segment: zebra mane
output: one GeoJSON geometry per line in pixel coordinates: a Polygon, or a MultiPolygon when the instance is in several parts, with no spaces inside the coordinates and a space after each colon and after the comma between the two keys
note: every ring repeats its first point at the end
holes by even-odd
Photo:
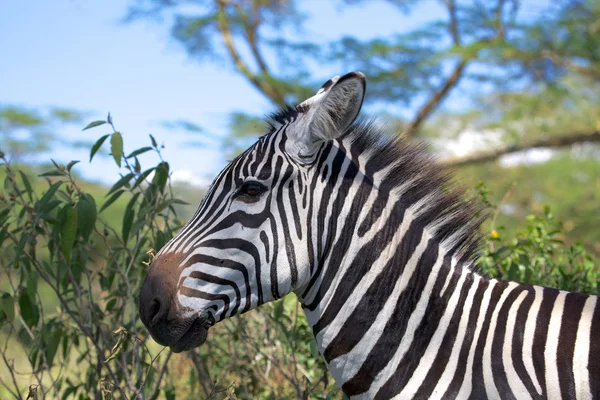
{"type": "MultiPolygon", "coordinates": [[[[352,142],[350,149],[354,160],[360,155],[366,156],[365,169],[367,177],[380,170],[387,170],[384,186],[379,189],[389,192],[404,185],[400,195],[409,205],[427,197],[427,209],[419,218],[423,225],[435,226],[435,237],[457,256],[459,260],[474,269],[472,265],[480,251],[482,242],[481,225],[487,217],[483,203],[467,194],[466,190],[455,182],[453,169],[441,165],[426,149],[426,143],[408,141],[405,137],[387,135],[382,128],[378,126],[373,119],[359,117],[348,129],[340,140],[352,142]],[[412,181],[410,185],[405,184],[412,181]]],[[[266,117],[270,135],[279,127],[296,119],[298,114],[308,111],[304,108],[286,106],[277,112],[266,117]]]]}
{"type": "Polygon", "coordinates": [[[350,150],[353,154],[353,158],[357,159],[359,154],[366,155],[365,170],[368,177],[372,172],[386,170],[385,186],[380,189],[388,191],[405,186],[401,191],[401,197],[409,204],[413,204],[421,199],[427,199],[426,209],[419,218],[425,226],[435,226],[435,237],[463,262],[471,264],[475,261],[482,245],[481,225],[487,217],[484,205],[477,199],[467,193],[464,187],[457,184],[454,178],[454,170],[441,165],[434,156],[426,151],[427,146],[425,142],[413,142],[400,135],[390,136],[371,119],[359,118],[347,131],[341,140],[349,140],[352,144],[350,150]]]}
{"type": "Polygon", "coordinates": [[[272,133],[279,128],[279,127],[296,119],[298,115],[307,112],[310,108],[309,106],[301,105],[292,106],[286,105],[277,111],[266,115],[264,119],[265,119],[268,129],[268,134],[272,133]]]}

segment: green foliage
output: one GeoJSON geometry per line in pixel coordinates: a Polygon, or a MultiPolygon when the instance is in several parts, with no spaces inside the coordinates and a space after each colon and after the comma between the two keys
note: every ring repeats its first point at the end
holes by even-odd
{"type": "MultiPolygon", "coordinates": [[[[111,149],[117,165],[123,164],[126,172],[119,182],[119,189],[103,200],[100,210],[94,194],[78,183],[73,174],[74,161],[65,166],[53,162],[53,168],[34,179],[26,171],[18,171],[3,157],[4,190],[0,196],[0,255],[1,324],[0,337],[6,364],[2,376],[13,376],[6,393],[20,399],[24,388],[33,383],[38,395],[55,398],[143,398],[157,396],[162,389],[158,382],[170,356],[162,354],[152,356],[146,344],[148,339],[137,318],[137,303],[135,293],[141,282],[149,249],[161,247],[181,225],[171,205],[181,203],[165,184],[169,165],[159,160],[154,180],[148,180],[148,174],[143,174],[136,154],[124,159],[122,138],[113,128],[111,149]],[[116,204],[115,192],[127,199],[126,217],[120,229],[108,224],[100,212],[109,212],[116,204]],[[24,381],[18,371],[26,371],[30,381],[24,381]],[[47,189],[40,189],[44,180],[47,189]]],[[[103,124],[93,123],[86,128],[97,127],[103,124]]],[[[160,156],[160,150],[153,145],[152,149],[160,156]]]]}
{"type": "Polygon", "coordinates": [[[51,168],[34,178],[29,169],[13,166],[4,155],[0,171],[5,181],[0,196],[0,352],[5,365],[0,364],[0,397],[22,398],[27,390],[42,398],[73,399],[98,398],[195,398],[199,392],[203,398],[300,398],[323,399],[337,391],[320,357],[316,357],[314,340],[296,298],[290,297],[214,327],[205,346],[185,354],[175,355],[153,343],[138,318],[137,293],[155,249],[160,249],[182,225],[176,211],[186,202],[175,196],[171,185],[169,164],[161,158],[160,147],[151,135],[149,145],[126,153],[124,143],[109,118],[89,124],[86,129],[113,129],[94,144],[93,153],[109,143],[116,165],[123,168],[122,176],[99,197],[95,188],[78,181],[74,175],[77,161],[63,165],[53,162],[51,168]],[[143,168],[137,156],[150,151],[158,155],[156,166],[143,168]]]}
{"type": "MultiPolygon", "coordinates": [[[[579,243],[568,245],[563,242],[564,229],[560,223],[556,221],[549,207],[544,207],[543,215],[528,215],[525,220],[525,226],[517,232],[515,237],[507,237],[502,234],[504,230],[502,226],[496,227],[492,226],[487,247],[477,262],[478,267],[485,273],[493,277],[589,294],[600,295],[600,270],[598,260],[579,243]]],[[[489,194],[484,185],[479,185],[478,189],[484,203],[493,208],[497,208],[489,202],[489,194]]]]}

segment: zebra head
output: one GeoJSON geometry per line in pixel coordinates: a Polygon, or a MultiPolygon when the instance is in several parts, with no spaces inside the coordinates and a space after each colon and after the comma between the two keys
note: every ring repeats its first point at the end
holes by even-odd
{"type": "Polygon", "coordinates": [[[318,193],[327,190],[320,178],[331,149],[355,120],[362,106],[366,83],[363,73],[355,72],[341,77],[337,76],[325,83],[315,95],[302,103],[271,118],[270,131],[234,160],[217,176],[195,214],[175,237],[163,247],[153,260],[139,294],[139,308],[141,319],[157,342],[170,347],[176,352],[187,350],[204,343],[210,325],[236,314],[242,313],[294,291],[299,293],[308,285],[317,262],[318,240],[311,226],[318,224],[314,211],[318,206],[318,193]]]}

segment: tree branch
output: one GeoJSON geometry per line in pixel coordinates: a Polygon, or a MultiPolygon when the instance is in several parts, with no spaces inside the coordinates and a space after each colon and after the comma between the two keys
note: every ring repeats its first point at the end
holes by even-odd
{"type": "Polygon", "coordinates": [[[258,47],[258,27],[261,22],[260,15],[258,9],[259,5],[254,4],[252,8],[254,14],[251,22],[249,16],[244,11],[239,3],[234,3],[234,6],[242,18],[242,21],[246,35],[245,38],[256,61],[263,75],[270,75],[270,73],[266,63],[258,47]]]}
{"type": "Polygon", "coordinates": [[[445,0],[444,3],[448,9],[449,17],[449,30],[452,37],[453,43],[457,46],[459,46],[461,42],[458,29],[458,25],[456,15],[456,5],[454,0],[445,0]]]}
{"type": "Polygon", "coordinates": [[[574,144],[588,142],[600,142],[600,129],[589,133],[577,133],[541,139],[520,144],[516,144],[492,150],[479,152],[462,157],[453,158],[442,162],[443,165],[453,167],[479,164],[494,160],[506,154],[537,148],[558,148],[570,146],[574,144]]]}
{"type": "Polygon", "coordinates": [[[404,130],[402,134],[406,137],[413,137],[420,126],[429,116],[435,108],[458,82],[468,62],[466,59],[462,59],[455,68],[442,87],[430,97],[428,101],[422,106],[415,117],[404,130]]]}
{"type": "Polygon", "coordinates": [[[277,89],[263,79],[253,73],[250,69],[244,62],[240,56],[233,42],[233,38],[227,20],[227,16],[225,8],[227,4],[227,0],[217,0],[218,7],[219,11],[218,16],[218,25],[225,45],[233,62],[240,72],[261,92],[279,106],[283,106],[285,103],[283,95],[276,90],[277,89]]]}
{"type": "MultiPolygon", "coordinates": [[[[418,129],[447,95],[449,91],[455,87],[469,61],[467,58],[462,58],[446,81],[438,91],[433,94],[417,113],[415,117],[403,131],[403,135],[407,137],[413,137],[418,129]]],[[[454,0],[443,0],[448,9],[449,17],[449,31],[455,46],[460,47],[461,43],[456,12],[456,5],[454,0]]],[[[489,42],[496,39],[504,37],[504,32],[502,24],[502,11],[505,0],[499,0],[495,13],[496,25],[497,31],[495,36],[491,38],[485,38],[478,41],[482,43],[489,42]]]]}

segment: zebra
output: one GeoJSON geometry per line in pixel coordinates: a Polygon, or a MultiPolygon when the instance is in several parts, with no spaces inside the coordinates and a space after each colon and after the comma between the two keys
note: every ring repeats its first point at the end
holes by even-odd
{"type": "Polygon", "coordinates": [[[266,134],[219,172],[194,216],[154,257],[139,293],[139,315],[155,341],[179,353],[203,344],[210,327],[219,321],[250,310],[294,292],[301,303],[319,350],[336,382],[347,396],[358,399],[544,399],[600,399],[600,303],[597,297],[485,277],[475,266],[480,239],[479,227],[485,217],[483,209],[451,183],[450,174],[433,161],[420,145],[384,135],[376,121],[359,117],[366,88],[365,74],[354,72],[328,80],[314,96],[296,106],[289,107],[269,117],[266,134]]]}

